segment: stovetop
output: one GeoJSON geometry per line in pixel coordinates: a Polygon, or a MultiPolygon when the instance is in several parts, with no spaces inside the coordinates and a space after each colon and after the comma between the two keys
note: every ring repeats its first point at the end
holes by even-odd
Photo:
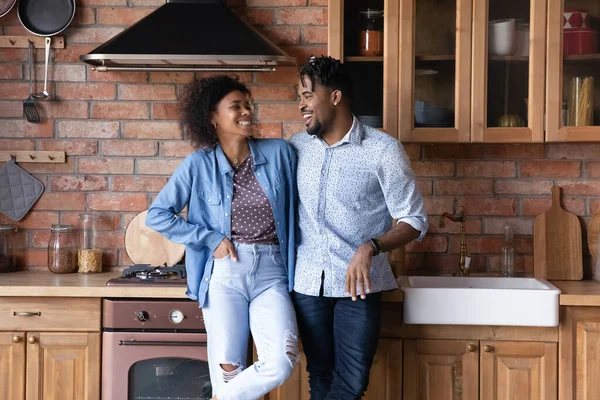
{"type": "Polygon", "coordinates": [[[165,266],[154,266],[147,264],[137,264],[123,270],[121,277],[111,279],[107,282],[107,286],[115,285],[128,286],[148,285],[171,286],[186,286],[187,282],[186,277],[185,265],[180,264],[169,267],[165,266]]]}

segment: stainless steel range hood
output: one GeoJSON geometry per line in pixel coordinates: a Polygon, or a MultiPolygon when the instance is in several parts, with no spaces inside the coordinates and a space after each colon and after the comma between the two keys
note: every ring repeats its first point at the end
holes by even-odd
{"type": "Polygon", "coordinates": [[[296,65],[296,60],[284,52],[235,14],[219,0],[168,0],[165,4],[121,33],[87,54],[80,56],[80,60],[91,65],[99,71],[272,71],[276,65],[296,65]]]}

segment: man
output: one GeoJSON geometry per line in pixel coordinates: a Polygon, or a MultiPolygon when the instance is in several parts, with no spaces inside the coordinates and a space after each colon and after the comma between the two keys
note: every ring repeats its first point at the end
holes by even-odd
{"type": "Polygon", "coordinates": [[[309,374],[311,400],[348,400],[361,399],[368,385],[369,372],[377,345],[380,326],[381,292],[398,288],[385,252],[398,248],[426,234],[427,219],[409,162],[401,144],[389,135],[361,124],[351,112],[351,81],[342,63],[330,57],[312,58],[301,69],[298,87],[299,105],[307,130],[294,135],[290,140],[298,155],[297,181],[299,193],[299,233],[294,291],[293,296],[309,374]],[[392,228],[392,219],[397,219],[399,223],[392,228]]]}

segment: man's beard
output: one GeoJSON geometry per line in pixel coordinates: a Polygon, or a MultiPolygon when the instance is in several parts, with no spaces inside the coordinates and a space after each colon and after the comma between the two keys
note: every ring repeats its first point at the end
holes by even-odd
{"type": "Polygon", "coordinates": [[[324,132],[323,127],[323,126],[319,121],[315,121],[315,122],[312,127],[307,127],[307,132],[309,135],[316,136],[321,139],[324,132]]]}

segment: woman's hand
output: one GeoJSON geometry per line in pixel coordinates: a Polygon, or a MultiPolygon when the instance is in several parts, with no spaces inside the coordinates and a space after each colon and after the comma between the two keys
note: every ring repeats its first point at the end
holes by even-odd
{"type": "Polygon", "coordinates": [[[237,261],[237,255],[233,244],[228,238],[224,238],[217,248],[215,249],[214,254],[214,259],[221,259],[231,255],[231,259],[234,261],[237,261]]]}

